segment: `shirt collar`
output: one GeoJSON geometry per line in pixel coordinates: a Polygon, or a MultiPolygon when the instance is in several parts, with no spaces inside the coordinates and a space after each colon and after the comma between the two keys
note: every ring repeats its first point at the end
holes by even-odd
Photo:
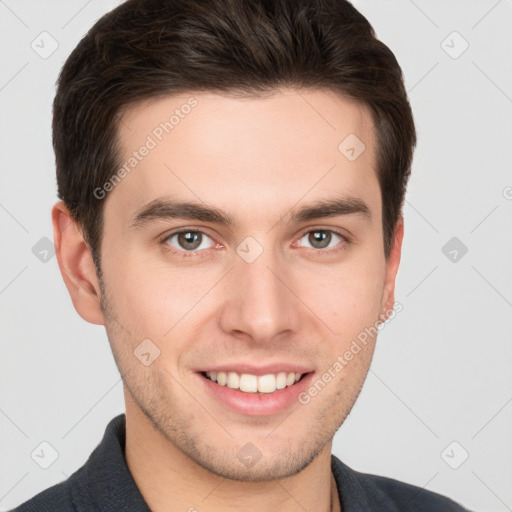
{"type": "Polygon", "coordinates": [[[124,453],[126,434],[125,414],[123,413],[112,419],[107,426],[102,441],[91,454],[86,464],[70,478],[76,479],[72,486],[73,502],[78,512],[84,512],[93,510],[110,511],[120,511],[129,510],[135,512],[151,512],[136,484],[128,468],[124,453]]]}

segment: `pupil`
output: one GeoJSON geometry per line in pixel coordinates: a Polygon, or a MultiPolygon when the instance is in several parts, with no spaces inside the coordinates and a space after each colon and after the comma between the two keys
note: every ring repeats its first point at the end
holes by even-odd
{"type": "Polygon", "coordinates": [[[328,246],[330,242],[331,236],[331,234],[324,231],[316,231],[310,234],[310,239],[312,236],[313,240],[314,241],[310,240],[310,241],[314,247],[319,241],[321,246],[317,247],[318,248],[324,248],[328,246]]]}
{"type": "Polygon", "coordinates": [[[194,249],[196,248],[201,244],[196,242],[199,240],[199,236],[197,233],[189,232],[183,232],[185,233],[180,233],[179,237],[180,239],[179,241],[181,246],[188,249],[194,249]]]}

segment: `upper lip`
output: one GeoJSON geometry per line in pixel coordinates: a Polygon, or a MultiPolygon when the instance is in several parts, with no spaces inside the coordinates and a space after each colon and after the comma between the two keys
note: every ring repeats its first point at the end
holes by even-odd
{"type": "Polygon", "coordinates": [[[244,363],[233,363],[231,364],[213,365],[198,370],[198,372],[226,372],[224,373],[234,372],[240,374],[250,374],[258,376],[269,374],[277,374],[282,372],[289,373],[295,373],[304,374],[313,371],[310,367],[299,364],[281,363],[274,363],[260,366],[244,363]]]}

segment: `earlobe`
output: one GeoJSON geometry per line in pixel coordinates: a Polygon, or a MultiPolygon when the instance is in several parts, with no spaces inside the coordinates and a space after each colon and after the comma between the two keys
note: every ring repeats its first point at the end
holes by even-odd
{"type": "Polygon", "coordinates": [[[59,200],[52,209],[52,220],[56,255],[62,277],[67,288],[74,306],[79,315],[85,320],[94,324],[104,325],[104,318],[100,304],[100,289],[95,267],[90,249],[84,240],[79,227],[63,202],[59,200]]]}
{"type": "Polygon", "coordinates": [[[404,232],[404,224],[403,217],[400,216],[395,228],[392,244],[389,256],[386,262],[386,270],[383,295],[382,297],[381,308],[380,321],[385,322],[391,314],[393,310],[395,299],[394,290],[395,292],[395,283],[401,257],[401,251],[404,232]]]}

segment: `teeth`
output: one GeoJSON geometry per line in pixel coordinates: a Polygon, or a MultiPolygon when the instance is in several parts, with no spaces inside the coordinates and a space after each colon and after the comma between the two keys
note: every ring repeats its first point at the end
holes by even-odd
{"type": "Polygon", "coordinates": [[[300,379],[303,374],[290,372],[290,373],[281,372],[277,374],[270,374],[259,376],[248,374],[239,374],[235,372],[206,372],[206,377],[222,386],[228,385],[227,387],[250,393],[271,393],[275,391],[292,385],[300,379]]]}
{"type": "Polygon", "coordinates": [[[277,374],[276,383],[276,388],[278,389],[282,389],[286,387],[287,381],[287,377],[285,372],[280,372],[282,373],[277,374]]]}
{"type": "Polygon", "coordinates": [[[256,376],[247,374],[241,374],[239,381],[239,387],[241,391],[248,392],[253,392],[253,393],[258,391],[258,380],[256,376]]]}
{"type": "Polygon", "coordinates": [[[238,374],[234,372],[229,372],[227,375],[227,387],[231,388],[232,389],[238,389],[240,386],[240,378],[238,374]]]}
{"type": "MultiPolygon", "coordinates": [[[[276,386],[276,376],[272,374],[268,374],[259,377],[258,379],[257,388],[260,393],[269,393],[273,392],[277,389],[276,386]]],[[[240,389],[243,391],[247,391],[241,386],[240,389]]]]}
{"type": "MultiPolygon", "coordinates": [[[[219,372],[216,377],[219,385],[224,386],[227,384],[227,374],[223,372],[219,372]]],[[[212,372],[212,374],[210,374],[210,378],[213,380],[215,380],[213,376],[213,374],[216,372],[212,372]]]]}

